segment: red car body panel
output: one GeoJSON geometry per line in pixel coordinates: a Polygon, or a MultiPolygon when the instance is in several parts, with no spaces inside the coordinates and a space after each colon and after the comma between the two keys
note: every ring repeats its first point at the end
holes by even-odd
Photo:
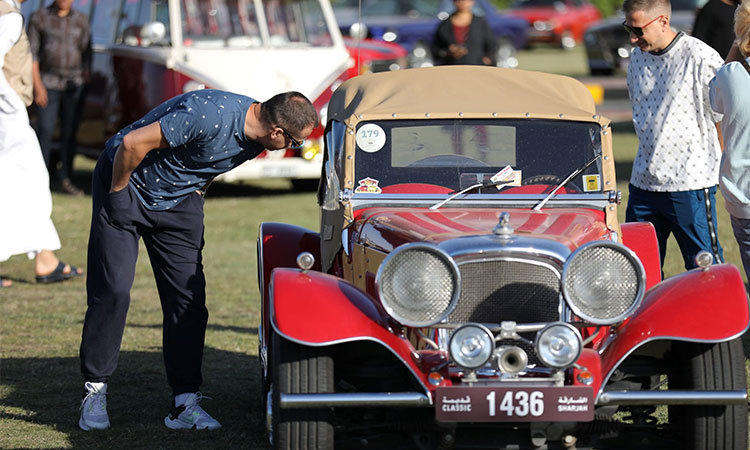
{"type": "MultiPolygon", "coordinates": [[[[388,252],[405,243],[419,241],[436,243],[463,236],[490,234],[497,223],[500,211],[496,209],[445,209],[441,210],[390,208],[383,207],[363,210],[357,213],[354,234],[359,242],[367,241],[369,246],[388,252]]],[[[585,242],[600,239],[607,231],[603,212],[589,209],[569,209],[562,208],[540,211],[512,209],[510,225],[518,235],[526,235],[554,240],[563,243],[573,250],[585,242]]]]}
{"type": "Polygon", "coordinates": [[[298,226],[282,223],[265,222],[260,225],[258,241],[258,260],[261,265],[259,269],[259,285],[261,289],[261,308],[263,336],[260,337],[265,341],[268,337],[269,325],[269,290],[272,270],[276,268],[297,268],[296,259],[300,252],[306,251],[311,253],[315,258],[315,264],[311,270],[320,270],[320,238],[319,234],[298,226]]]}
{"type": "Polygon", "coordinates": [[[654,286],[661,281],[661,276],[660,254],[655,230],[652,224],[648,222],[633,222],[621,224],[622,243],[636,253],[643,264],[646,275],[646,288],[647,290],[654,286]]]}
{"type": "Polygon", "coordinates": [[[640,346],[652,340],[663,339],[703,342],[714,342],[725,341],[738,336],[746,330],[750,316],[744,284],[737,267],[727,264],[711,266],[708,270],[695,269],[672,277],[662,282],[647,292],[641,305],[631,318],[613,332],[610,340],[602,352],[602,366],[605,373],[612,371],[627,355],[640,346]]]}
{"type": "Polygon", "coordinates": [[[310,345],[326,345],[355,340],[369,340],[381,343],[401,359],[420,380],[423,385],[427,384],[426,375],[416,363],[414,349],[408,340],[398,336],[390,329],[388,317],[376,301],[363,292],[340,278],[319,272],[280,268],[273,271],[271,278],[271,323],[275,330],[286,338],[310,345]]]}

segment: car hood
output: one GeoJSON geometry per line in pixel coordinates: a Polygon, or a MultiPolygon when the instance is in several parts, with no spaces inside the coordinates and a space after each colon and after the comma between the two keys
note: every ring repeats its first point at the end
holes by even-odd
{"type": "Polygon", "coordinates": [[[411,242],[429,242],[437,244],[452,239],[471,236],[492,235],[501,212],[508,212],[510,216],[510,226],[518,236],[533,237],[555,241],[567,246],[571,251],[589,241],[600,239],[607,231],[603,212],[591,209],[574,208],[558,208],[541,211],[518,209],[501,210],[494,208],[446,208],[439,210],[392,208],[379,207],[369,209],[359,214],[355,223],[353,237],[354,241],[387,253],[403,244],[411,242]]]}

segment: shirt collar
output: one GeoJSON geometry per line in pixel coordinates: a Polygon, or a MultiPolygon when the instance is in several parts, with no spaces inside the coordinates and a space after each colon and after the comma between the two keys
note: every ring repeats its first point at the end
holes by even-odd
{"type": "Polygon", "coordinates": [[[682,31],[679,31],[667,47],[659,51],[655,52],[648,52],[651,54],[656,56],[660,56],[665,54],[676,45],[676,44],[684,34],[682,31]]]}

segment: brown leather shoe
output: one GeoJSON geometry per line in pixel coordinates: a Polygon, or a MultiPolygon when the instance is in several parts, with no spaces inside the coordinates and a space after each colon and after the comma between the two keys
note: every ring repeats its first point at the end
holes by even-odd
{"type": "Polygon", "coordinates": [[[72,180],[65,178],[67,179],[62,180],[60,185],[62,192],[63,192],[69,195],[78,196],[83,196],[84,192],[80,189],[75,186],[71,181],[72,180]]]}

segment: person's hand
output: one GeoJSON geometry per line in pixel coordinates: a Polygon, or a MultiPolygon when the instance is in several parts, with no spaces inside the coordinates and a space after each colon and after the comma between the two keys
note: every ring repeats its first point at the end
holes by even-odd
{"type": "Polygon", "coordinates": [[[34,92],[34,101],[38,106],[42,108],[46,108],[48,103],[48,96],[47,89],[43,86],[38,86],[40,87],[35,87],[34,92]]]}
{"type": "Polygon", "coordinates": [[[490,57],[485,56],[485,57],[482,58],[482,63],[485,65],[492,65],[492,61],[490,57]]]}
{"type": "Polygon", "coordinates": [[[459,45],[451,44],[448,49],[448,53],[450,57],[454,59],[458,59],[462,57],[468,53],[468,50],[463,46],[459,45]]]}

